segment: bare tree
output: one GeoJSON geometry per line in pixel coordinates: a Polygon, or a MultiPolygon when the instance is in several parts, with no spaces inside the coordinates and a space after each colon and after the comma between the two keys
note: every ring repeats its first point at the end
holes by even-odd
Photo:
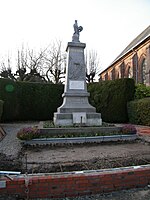
{"type": "Polygon", "coordinates": [[[37,54],[32,50],[26,49],[25,50],[23,46],[21,50],[22,51],[18,50],[17,65],[17,70],[15,75],[18,77],[17,80],[22,81],[45,81],[43,76],[40,75],[40,74],[44,60],[43,51],[37,54]]]}
{"type": "Polygon", "coordinates": [[[62,50],[62,42],[60,41],[55,41],[57,42],[53,42],[53,44],[48,49],[46,53],[45,51],[45,69],[46,71],[45,75],[48,82],[51,81],[56,84],[57,83],[62,83],[65,76],[64,77],[65,72],[66,62],[66,53],[63,53],[62,50]]]}
{"type": "Polygon", "coordinates": [[[8,59],[8,62],[1,62],[1,71],[0,76],[3,77],[12,79],[18,81],[30,81],[35,82],[39,81],[53,83],[62,83],[65,76],[66,60],[66,53],[62,53],[62,43],[61,41],[58,41],[54,42],[46,48],[37,53],[34,51],[26,48],[26,50],[23,45],[20,51],[19,49],[17,53],[16,64],[16,73],[14,74],[12,73],[11,68],[10,59],[8,59]]]}
{"type": "Polygon", "coordinates": [[[16,79],[13,73],[12,74],[11,63],[9,55],[6,62],[4,60],[2,61],[0,66],[1,70],[0,72],[0,76],[4,78],[8,78],[13,80],[17,80],[16,79]]]}
{"type": "Polygon", "coordinates": [[[21,52],[19,49],[17,53],[18,53],[17,56],[17,67],[16,74],[15,74],[17,78],[17,80],[21,81],[25,81],[24,80],[27,75],[26,71],[27,73],[27,71],[24,60],[24,52],[22,47],[21,52]]]}
{"type": "Polygon", "coordinates": [[[99,60],[97,52],[95,50],[91,50],[87,53],[86,53],[85,57],[86,69],[87,67],[86,71],[86,75],[87,81],[88,83],[93,82],[94,82],[94,81],[96,74],[100,73],[99,72],[99,68],[98,70],[99,66],[99,60]]]}

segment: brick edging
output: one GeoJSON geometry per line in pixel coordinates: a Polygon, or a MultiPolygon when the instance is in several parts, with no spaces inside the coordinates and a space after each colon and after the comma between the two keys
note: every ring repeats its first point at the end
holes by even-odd
{"type": "Polygon", "coordinates": [[[134,188],[140,187],[144,187],[150,183],[150,165],[146,165],[144,166],[137,166],[133,167],[117,168],[102,170],[96,170],[67,173],[44,174],[30,175],[26,176],[22,175],[15,177],[11,180],[5,177],[0,179],[0,194],[7,195],[17,195],[20,197],[27,197],[27,193],[29,198],[60,198],[78,196],[85,195],[89,195],[93,194],[100,193],[110,192],[118,190],[134,188]]]}

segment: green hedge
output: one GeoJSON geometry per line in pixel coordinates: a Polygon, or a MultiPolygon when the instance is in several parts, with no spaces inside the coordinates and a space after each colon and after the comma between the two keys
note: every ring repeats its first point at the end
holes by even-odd
{"type": "Polygon", "coordinates": [[[3,103],[4,103],[1,99],[0,101],[0,120],[1,122],[1,118],[3,111],[3,103]]]}
{"type": "MultiPolygon", "coordinates": [[[[0,79],[0,97],[4,102],[2,120],[5,121],[15,121],[20,120],[18,121],[29,120],[53,120],[53,114],[62,103],[62,95],[64,87],[63,85],[48,84],[40,83],[16,82],[14,82],[8,79],[0,79]]],[[[133,100],[135,87],[133,79],[119,79],[112,81],[106,81],[98,83],[93,83],[88,85],[88,91],[90,92],[90,96],[89,100],[92,105],[97,108],[95,109],[102,114],[102,120],[106,122],[128,122],[127,106],[127,102],[133,100]]]]}
{"type": "Polygon", "coordinates": [[[4,103],[2,120],[4,121],[29,120],[42,120],[51,119],[53,118],[53,114],[62,103],[62,98],[61,96],[63,92],[63,85],[49,84],[38,83],[18,82],[14,82],[8,79],[0,79],[0,99],[1,99],[6,103],[4,103]]]}
{"type": "Polygon", "coordinates": [[[129,122],[135,124],[147,125],[150,126],[150,98],[145,98],[137,100],[136,100],[129,102],[128,103],[128,110],[129,122]]]}
{"type": "Polygon", "coordinates": [[[87,87],[91,95],[90,100],[91,104],[97,109],[97,112],[101,113],[102,117],[102,120],[106,122],[113,122],[119,123],[128,122],[127,103],[129,101],[133,100],[134,98],[135,86],[134,81],[133,79],[129,79],[125,78],[127,79],[119,79],[111,81],[106,81],[98,83],[91,84],[87,87]]]}
{"type": "Polygon", "coordinates": [[[148,97],[150,97],[150,86],[147,86],[143,84],[136,84],[135,93],[135,99],[140,99],[148,97]]]}

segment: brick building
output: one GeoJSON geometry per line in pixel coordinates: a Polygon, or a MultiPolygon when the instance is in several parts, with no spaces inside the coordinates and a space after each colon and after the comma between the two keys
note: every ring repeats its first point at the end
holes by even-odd
{"type": "Polygon", "coordinates": [[[111,65],[99,74],[100,78],[100,80],[112,80],[120,78],[134,78],[135,82],[138,83],[143,83],[147,85],[150,85],[150,26],[148,26],[145,30],[132,41],[122,52],[112,63],[111,65]]]}

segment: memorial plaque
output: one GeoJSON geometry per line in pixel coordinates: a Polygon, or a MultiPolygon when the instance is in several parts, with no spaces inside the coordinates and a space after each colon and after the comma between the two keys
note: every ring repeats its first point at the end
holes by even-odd
{"type": "Polygon", "coordinates": [[[70,80],[69,83],[69,89],[75,89],[84,90],[84,81],[76,81],[70,80]]]}

